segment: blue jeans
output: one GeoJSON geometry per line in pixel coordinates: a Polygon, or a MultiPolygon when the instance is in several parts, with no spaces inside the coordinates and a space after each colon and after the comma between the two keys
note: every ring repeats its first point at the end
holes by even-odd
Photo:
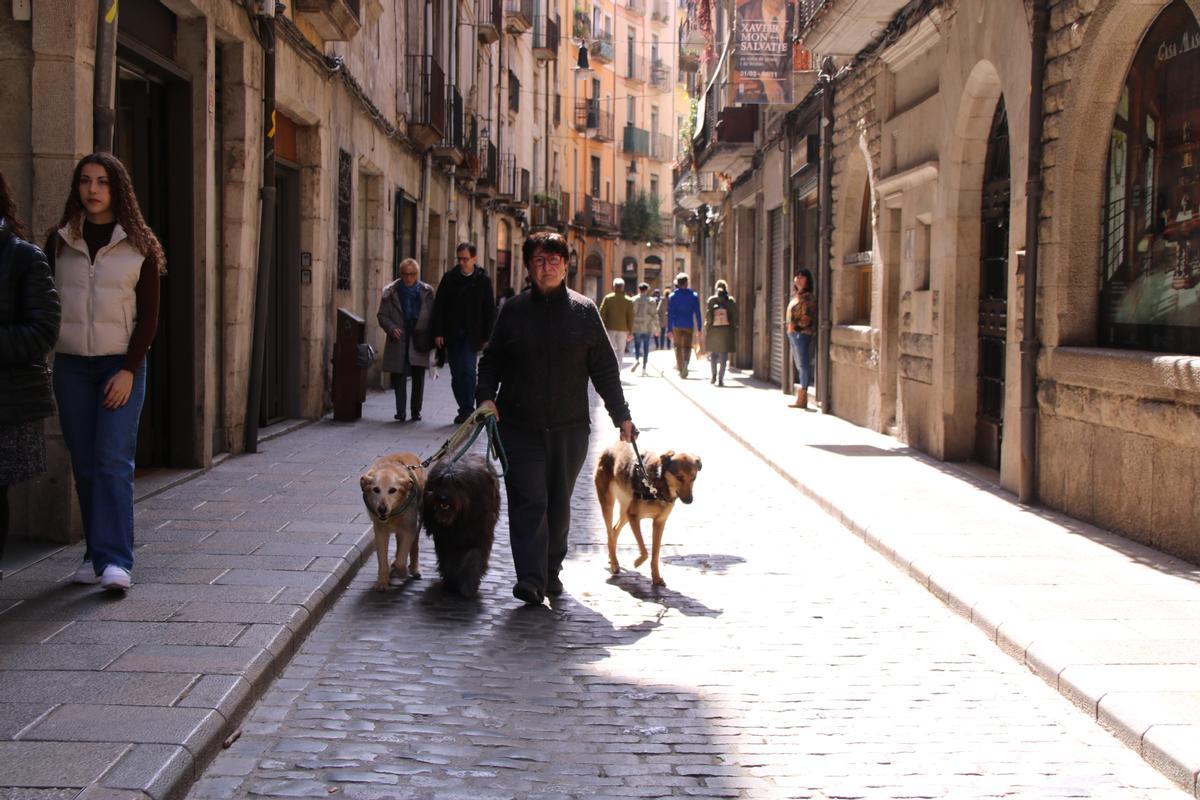
{"type": "Polygon", "coordinates": [[[123,367],[124,355],[89,357],[58,353],[54,361],[53,382],[64,440],[69,452],[81,511],[86,544],[85,559],[91,560],[97,576],[110,564],[130,570],[133,564],[134,527],[133,506],[133,484],[138,426],[146,389],[146,367],[144,361],[134,376],[130,397],[124,406],[110,410],[102,406],[105,383],[123,367]]]}
{"type": "Polygon", "coordinates": [[[477,355],[464,335],[460,334],[447,337],[447,360],[451,374],[451,388],[458,406],[458,415],[463,416],[471,414],[475,408],[475,401],[474,397],[477,383],[477,355]]]}
{"type": "Polygon", "coordinates": [[[812,335],[789,331],[788,336],[791,346],[794,361],[798,373],[797,382],[802,388],[807,389],[812,383],[811,352],[812,335]]]}
{"type": "Polygon", "coordinates": [[[640,356],[642,363],[644,369],[646,366],[650,347],[651,333],[633,333],[634,341],[635,363],[640,356]]]}

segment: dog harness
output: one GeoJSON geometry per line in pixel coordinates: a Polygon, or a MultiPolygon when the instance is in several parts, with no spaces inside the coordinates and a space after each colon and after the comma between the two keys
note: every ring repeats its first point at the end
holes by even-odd
{"type": "Polygon", "coordinates": [[[644,465],[643,459],[638,449],[636,441],[631,442],[636,459],[633,471],[634,484],[633,489],[633,496],[641,501],[659,502],[658,492],[651,481],[644,465]]]}

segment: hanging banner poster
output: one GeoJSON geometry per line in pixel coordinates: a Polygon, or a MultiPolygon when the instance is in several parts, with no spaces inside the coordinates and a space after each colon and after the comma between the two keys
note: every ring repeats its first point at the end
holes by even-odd
{"type": "Polygon", "coordinates": [[[791,35],[795,10],[794,0],[737,0],[735,28],[735,45],[731,73],[731,79],[734,86],[734,102],[738,104],[790,104],[794,103],[792,82],[793,54],[791,35]]]}

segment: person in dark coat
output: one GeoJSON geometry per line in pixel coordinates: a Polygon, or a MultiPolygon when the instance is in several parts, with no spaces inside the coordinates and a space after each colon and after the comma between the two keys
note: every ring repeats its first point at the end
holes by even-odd
{"type": "Polygon", "coordinates": [[[541,604],[545,595],[558,596],[563,589],[559,573],[567,552],[571,494],[587,453],[590,424],[589,381],[595,386],[622,441],[635,441],[637,434],[622,390],[618,363],[594,302],[565,286],[568,248],[561,234],[543,231],[532,234],[523,244],[523,259],[533,279],[533,287],[505,303],[480,362],[476,397],[480,407],[493,410],[498,416],[500,436],[509,460],[505,478],[511,544],[517,576],[513,595],[531,606],[541,604]]]}
{"type": "Polygon", "coordinates": [[[433,342],[431,327],[434,302],[434,290],[430,285],[419,280],[420,269],[416,259],[406,258],[399,265],[400,278],[387,285],[383,291],[377,318],[387,337],[382,360],[382,369],[390,374],[391,385],[395,394],[395,420],[402,422],[406,420],[406,384],[411,378],[411,419],[418,422],[421,418],[425,372],[431,365],[433,342]]]}
{"type": "Polygon", "coordinates": [[[707,332],[706,343],[709,353],[711,372],[710,382],[723,387],[729,354],[736,350],[738,311],[735,299],[729,295],[725,280],[718,280],[715,285],[715,294],[707,299],[704,325],[707,332]]]}
{"type": "Polygon", "coordinates": [[[477,377],[477,355],[490,335],[495,315],[495,304],[491,282],[486,272],[475,264],[476,247],[471,243],[463,242],[456,247],[457,268],[445,274],[439,282],[435,298],[432,326],[436,348],[445,347],[452,377],[452,389],[458,405],[458,412],[454,422],[460,425],[473,412],[477,377]]]}
{"type": "Polygon", "coordinates": [[[41,249],[25,240],[25,231],[15,212],[15,204],[4,176],[0,172],[0,559],[3,555],[9,529],[8,487],[44,472],[46,468],[46,449],[44,435],[44,419],[55,412],[47,356],[53,349],[59,334],[61,307],[46,255],[41,249]]]}

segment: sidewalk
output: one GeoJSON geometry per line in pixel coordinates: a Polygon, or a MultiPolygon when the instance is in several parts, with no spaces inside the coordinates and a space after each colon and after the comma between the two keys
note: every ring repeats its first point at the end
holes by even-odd
{"type": "Polygon", "coordinates": [[[371,395],[357,424],[322,421],[261,445],[259,454],[232,456],[199,477],[136,503],[135,584],[124,599],[113,598],[97,586],[72,585],[69,578],[82,559],[83,545],[69,547],[0,581],[0,799],[159,800],[179,796],[226,740],[235,735],[245,710],[262,694],[364,559],[374,557],[357,479],[367,464],[381,454],[405,450],[429,454],[454,430],[448,371],[437,381],[428,380],[422,423],[394,423],[391,392],[371,395]]]}
{"type": "Polygon", "coordinates": [[[688,381],[679,379],[671,352],[652,353],[653,364],[676,389],[793,484],[957,612],[967,617],[1006,651],[1095,718],[1167,776],[1200,798],[1200,568],[1045,508],[1022,508],[1013,496],[951,464],[940,463],[889,438],[834,417],[787,407],[792,397],[735,369],[727,375],[724,389],[710,384],[708,362],[694,363],[688,381]]]}

